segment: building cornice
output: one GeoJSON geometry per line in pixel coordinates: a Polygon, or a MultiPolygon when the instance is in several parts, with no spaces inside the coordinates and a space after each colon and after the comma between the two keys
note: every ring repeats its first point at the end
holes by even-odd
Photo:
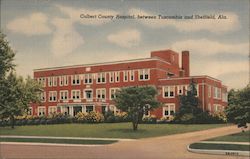
{"type": "Polygon", "coordinates": [[[156,57],[151,57],[153,58],[144,58],[128,60],[124,60],[111,62],[109,62],[96,63],[88,64],[72,65],[68,66],[52,67],[36,69],[32,70],[35,72],[46,71],[58,70],[63,69],[67,69],[83,67],[87,67],[100,66],[116,64],[130,63],[135,62],[136,62],[154,61],[155,60],[160,61],[167,64],[171,64],[169,62],[165,61],[160,58],[156,57]]]}

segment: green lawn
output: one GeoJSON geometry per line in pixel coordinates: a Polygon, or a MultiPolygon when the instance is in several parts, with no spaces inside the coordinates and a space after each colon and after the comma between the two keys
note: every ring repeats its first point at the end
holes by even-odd
{"type": "Polygon", "coordinates": [[[247,132],[243,132],[229,135],[225,136],[218,137],[207,140],[208,141],[221,141],[236,142],[250,142],[250,131],[245,131],[247,132]]]}
{"type": "Polygon", "coordinates": [[[117,138],[129,138],[134,139],[160,136],[173,134],[189,132],[208,129],[220,127],[229,125],[227,124],[199,124],[193,125],[171,124],[139,124],[139,130],[135,132],[132,130],[131,123],[102,123],[100,124],[66,124],[48,125],[26,126],[16,126],[14,130],[9,127],[0,127],[0,135],[20,135],[43,136],[76,137],[84,137],[117,138]]]}
{"type": "Polygon", "coordinates": [[[216,150],[236,150],[245,151],[249,151],[249,147],[250,149],[249,145],[245,145],[229,144],[220,144],[204,143],[194,143],[189,146],[189,147],[193,149],[201,149],[216,150]]]}
{"type": "Polygon", "coordinates": [[[90,144],[88,145],[97,144],[110,144],[118,141],[116,140],[84,140],[80,139],[82,140],[76,139],[78,140],[70,139],[52,139],[36,138],[0,138],[0,142],[28,142],[45,143],[58,143],[63,144],[61,143],[66,144],[90,144]]]}
{"type": "MultiPolygon", "coordinates": [[[[250,145],[246,145],[232,144],[212,143],[194,143],[190,145],[190,148],[195,149],[201,149],[218,150],[235,150],[246,151],[250,151],[250,145]]],[[[225,136],[218,137],[206,140],[207,141],[214,141],[231,142],[250,142],[250,131],[245,131],[247,132],[243,132],[229,135],[225,136]]]]}

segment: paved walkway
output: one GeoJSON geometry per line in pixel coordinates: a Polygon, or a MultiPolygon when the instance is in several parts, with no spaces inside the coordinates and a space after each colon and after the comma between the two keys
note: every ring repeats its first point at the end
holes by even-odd
{"type": "Polygon", "coordinates": [[[192,143],[211,138],[230,134],[242,131],[235,126],[229,126],[225,127],[201,131],[182,134],[171,135],[167,136],[144,139],[131,141],[121,141],[117,143],[109,145],[94,147],[75,147],[67,146],[63,147],[59,146],[46,146],[22,145],[0,144],[0,153],[1,157],[5,159],[10,158],[30,158],[34,159],[39,158],[64,159],[67,158],[72,159],[85,158],[90,159],[94,158],[101,159],[162,159],[244,159],[249,157],[232,156],[218,155],[196,154],[187,151],[187,146],[192,143]]]}

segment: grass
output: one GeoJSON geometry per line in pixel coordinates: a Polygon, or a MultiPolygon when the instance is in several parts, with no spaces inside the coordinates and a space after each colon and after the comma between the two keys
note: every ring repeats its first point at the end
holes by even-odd
{"type": "Polygon", "coordinates": [[[229,135],[225,136],[218,137],[207,140],[208,141],[221,141],[236,142],[250,142],[250,131],[245,131],[247,132],[243,132],[229,135]]]}
{"type": "Polygon", "coordinates": [[[16,126],[14,130],[9,127],[0,127],[0,135],[15,135],[46,136],[70,137],[89,137],[110,138],[129,138],[134,139],[152,137],[167,135],[203,130],[220,127],[228,125],[226,124],[199,124],[193,125],[171,124],[139,124],[139,131],[133,131],[130,123],[103,123],[99,124],[67,124],[47,125],[25,126],[16,126]]]}
{"type": "Polygon", "coordinates": [[[45,143],[52,143],[75,144],[86,144],[90,145],[95,144],[110,144],[118,141],[114,140],[82,140],[76,139],[78,140],[70,139],[52,139],[36,138],[0,138],[0,142],[28,142],[45,143]]]}
{"type": "Polygon", "coordinates": [[[203,143],[194,143],[189,146],[189,147],[193,149],[201,149],[216,150],[234,150],[245,151],[249,151],[250,147],[249,145],[245,145],[229,144],[219,144],[203,143]]]}

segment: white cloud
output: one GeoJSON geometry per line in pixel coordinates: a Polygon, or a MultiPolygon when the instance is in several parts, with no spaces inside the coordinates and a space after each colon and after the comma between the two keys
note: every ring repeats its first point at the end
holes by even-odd
{"type": "Polygon", "coordinates": [[[203,39],[188,39],[190,40],[179,41],[172,44],[171,47],[174,50],[181,52],[183,49],[188,50],[194,53],[199,54],[208,55],[220,53],[231,53],[236,54],[247,55],[249,50],[249,43],[223,43],[215,40],[203,39]]]}
{"type": "Polygon", "coordinates": [[[52,24],[55,26],[56,30],[53,34],[53,36],[51,44],[51,52],[57,57],[66,55],[71,53],[76,50],[79,46],[83,45],[84,43],[83,37],[76,31],[74,25],[78,23],[78,24],[87,25],[100,25],[106,23],[111,22],[110,20],[106,19],[94,19],[80,18],[80,15],[83,14],[96,15],[100,14],[107,15],[112,14],[110,15],[116,14],[116,12],[111,10],[106,10],[102,9],[98,10],[91,10],[83,8],[79,9],[64,6],[60,5],[56,5],[56,7],[60,9],[61,12],[67,16],[67,17],[63,18],[59,18],[57,17],[52,20],[52,24]]]}
{"type": "Polygon", "coordinates": [[[115,15],[119,13],[117,12],[112,10],[104,9],[90,9],[82,8],[78,9],[70,7],[68,7],[60,5],[56,5],[61,11],[62,12],[68,16],[73,22],[79,22],[80,24],[87,25],[100,25],[111,22],[111,20],[107,18],[98,18],[98,15],[115,15]],[[81,18],[83,15],[88,16],[92,16],[96,15],[96,18],[81,18]]]}
{"type": "Polygon", "coordinates": [[[249,47],[249,43],[225,43],[214,40],[204,39],[188,39],[190,40],[179,41],[174,43],[170,45],[172,50],[179,52],[183,50],[189,50],[191,56],[190,63],[191,71],[191,75],[208,75],[222,80],[222,82],[230,88],[237,88],[244,87],[247,83],[247,77],[243,76],[241,72],[248,72],[248,63],[247,59],[248,55],[249,47]],[[246,60],[240,60],[234,61],[232,60],[228,61],[214,58],[207,60],[207,57],[213,55],[219,54],[223,52],[225,56],[225,53],[231,53],[228,56],[234,55],[245,56],[246,60]],[[197,55],[201,55],[199,59],[195,58],[192,59],[192,55],[194,57],[197,55]],[[240,74],[242,76],[237,76],[236,74],[240,74]]]}
{"type": "Polygon", "coordinates": [[[52,22],[55,27],[56,27],[56,31],[53,34],[53,36],[51,44],[51,50],[54,55],[58,57],[59,56],[63,56],[68,54],[71,53],[81,45],[84,44],[84,41],[81,35],[75,30],[73,26],[73,22],[69,19],[58,18],[54,18],[53,22],[52,22]]]}
{"type": "MultiPolygon", "coordinates": [[[[197,19],[187,20],[183,19],[179,20],[171,19],[158,19],[158,15],[159,14],[153,13],[152,13],[139,9],[133,8],[129,10],[129,14],[134,15],[142,15],[149,16],[156,15],[157,19],[153,19],[147,20],[143,19],[139,20],[141,23],[149,27],[154,28],[163,28],[168,26],[173,27],[174,27],[179,31],[189,32],[200,31],[204,30],[216,33],[221,33],[236,30],[240,28],[240,24],[238,19],[238,15],[232,12],[228,12],[220,13],[221,14],[227,16],[227,19],[197,19]]],[[[198,14],[201,15],[205,15],[207,14],[200,13],[198,14]]],[[[209,13],[206,15],[213,14],[213,12],[209,13]]],[[[219,14],[214,13],[217,17],[219,14]]]]}
{"type": "Polygon", "coordinates": [[[48,19],[46,15],[42,13],[34,13],[30,15],[31,16],[21,18],[17,18],[7,24],[7,29],[15,33],[17,33],[24,34],[28,36],[37,35],[47,34],[51,33],[51,30],[48,25],[48,19]]]}
{"type": "Polygon", "coordinates": [[[124,30],[108,35],[107,40],[108,38],[108,41],[122,47],[130,48],[136,46],[138,46],[141,40],[141,34],[138,30],[134,29],[128,29],[124,30]]]}

